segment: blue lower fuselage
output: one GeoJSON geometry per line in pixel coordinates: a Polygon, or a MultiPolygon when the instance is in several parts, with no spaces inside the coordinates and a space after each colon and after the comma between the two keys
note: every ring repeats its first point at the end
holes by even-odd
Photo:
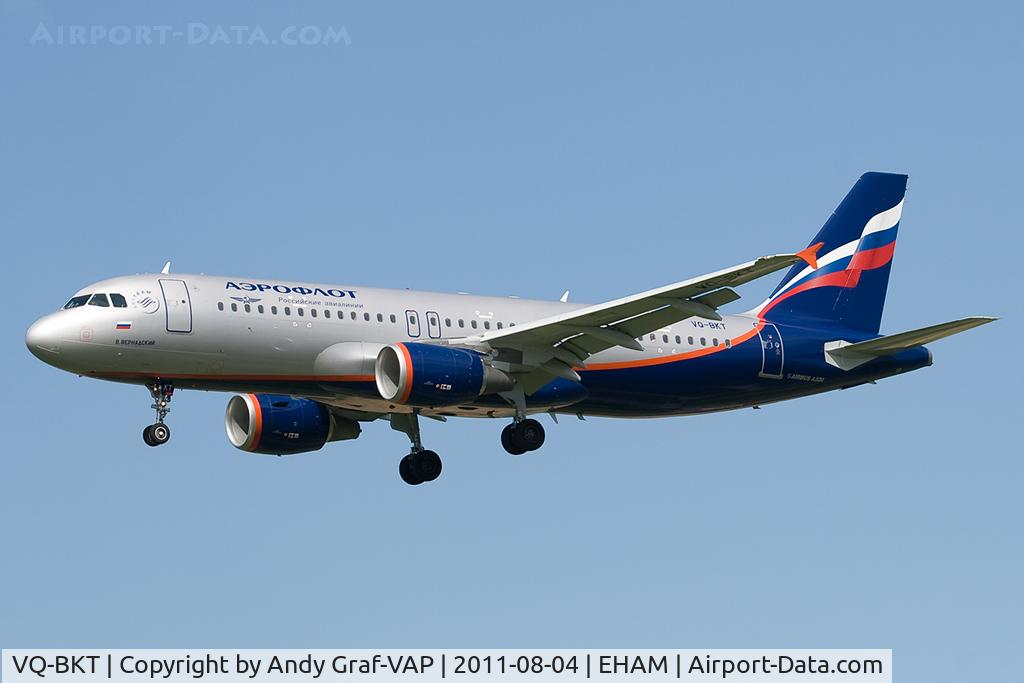
{"type": "Polygon", "coordinates": [[[843,370],[826,362],[824,347],[826,342],[837,340],[858,341],[869,338],[862,334],[777,324],[737,344],[699,357],[666,358],[665,362],[625,368],[585,370],[580,373],[589,395],[582,401],[568,408],[567,412],[626,417],[695,414],[747,407],[849,387],[922,368],[931,365],[931,353],[923,346],[871,360],[851,370],[843,370]]]}

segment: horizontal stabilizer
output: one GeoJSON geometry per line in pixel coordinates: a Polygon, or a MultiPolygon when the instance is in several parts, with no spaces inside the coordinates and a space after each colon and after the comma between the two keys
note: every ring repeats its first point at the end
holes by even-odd
{"type": "Polygon", "coordinates": [[[843,341],[833,341],[825,344],[824,349],[826,358],[829,363],[845,370],[851,369],[875,357],[889,355],[911,348],[922,345],[992,322],[998,318],[991,317],[974,316],[879,338],[855,343],[843,341]]]}

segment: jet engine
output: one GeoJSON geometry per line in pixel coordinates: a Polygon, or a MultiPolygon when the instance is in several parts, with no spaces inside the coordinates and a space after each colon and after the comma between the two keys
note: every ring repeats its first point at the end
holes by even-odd
{"type": "Polygon", "coordinates": [[[234,395],[229,401],[225,413],[225,424],[228,437],[233,446],[248,452],[279,455],[300,453],[320,450],[327,442],[357,438],[361,431],[358,422],[338,416],[324,405],[312,400],[283,395],[261,394],[234,395]]]}
{"type": "Polygon", "coordinates": [[[421,343],[397,343],[381,348],[374,367],[377,388],[382,398],[396,403],[421,407],[451,406],[472,401],[482,394],[504,391],[512,387],[513,382],[505,373],[490,366],[483,355],[468,349],[421,343]]]}

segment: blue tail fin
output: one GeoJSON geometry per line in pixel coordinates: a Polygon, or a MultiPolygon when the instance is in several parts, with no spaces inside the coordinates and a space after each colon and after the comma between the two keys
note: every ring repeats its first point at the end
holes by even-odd
{"type": "Polygon", "coordinates": [[[817,269],[801,263],[794,265],[758,312],[763,318],[826,324],[878,334],[902,209],[907,175],[870,172],[860,178],[812,241],[811,245],[821,244],[817,251],[817,269]]]}

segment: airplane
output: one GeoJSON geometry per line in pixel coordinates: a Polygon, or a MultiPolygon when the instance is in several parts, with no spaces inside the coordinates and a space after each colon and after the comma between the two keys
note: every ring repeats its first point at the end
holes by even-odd
{"type": "Polygon", "coordinates": [[[175,389],[235,392],[226,406],[225,426],[229,443],[243,451],[281,456],[316,451],[329,442],[358,438],[363,424],[382,419],[409,438],[412,448],[399,462],[399,477],[412,486],[435,480],[443,470],[440,457],[421,443],[419,418],[482,417],[506,420],[500,440],[506,452],[517,456],[541,448],[546,436],[537,414],[634,418],[691,415],[751,407],[865,384],[932,365],[932,354],[925,344],[996,320],[978,315],[883,337],[879,328],[907,184],[907,175],[872,172],[862,175],[805,250],[762,257],[702,276],[595,305],[569,302],[567,292],[558,302],[384,289],[257,278],[172,274],[168,265],[158,274],[116,277],[82,287],[61,309],[39,319],[27,330],[26,345],[43,362],[77,375],[146,386],[152,397],[157,420],[142,431],[145,444],[159,446],[171,438],[166,419],[175,389]],[[768,299],[749,311],[725,316],[718,309],[739,299],[734,287],[788,268],[768,299]]]}

